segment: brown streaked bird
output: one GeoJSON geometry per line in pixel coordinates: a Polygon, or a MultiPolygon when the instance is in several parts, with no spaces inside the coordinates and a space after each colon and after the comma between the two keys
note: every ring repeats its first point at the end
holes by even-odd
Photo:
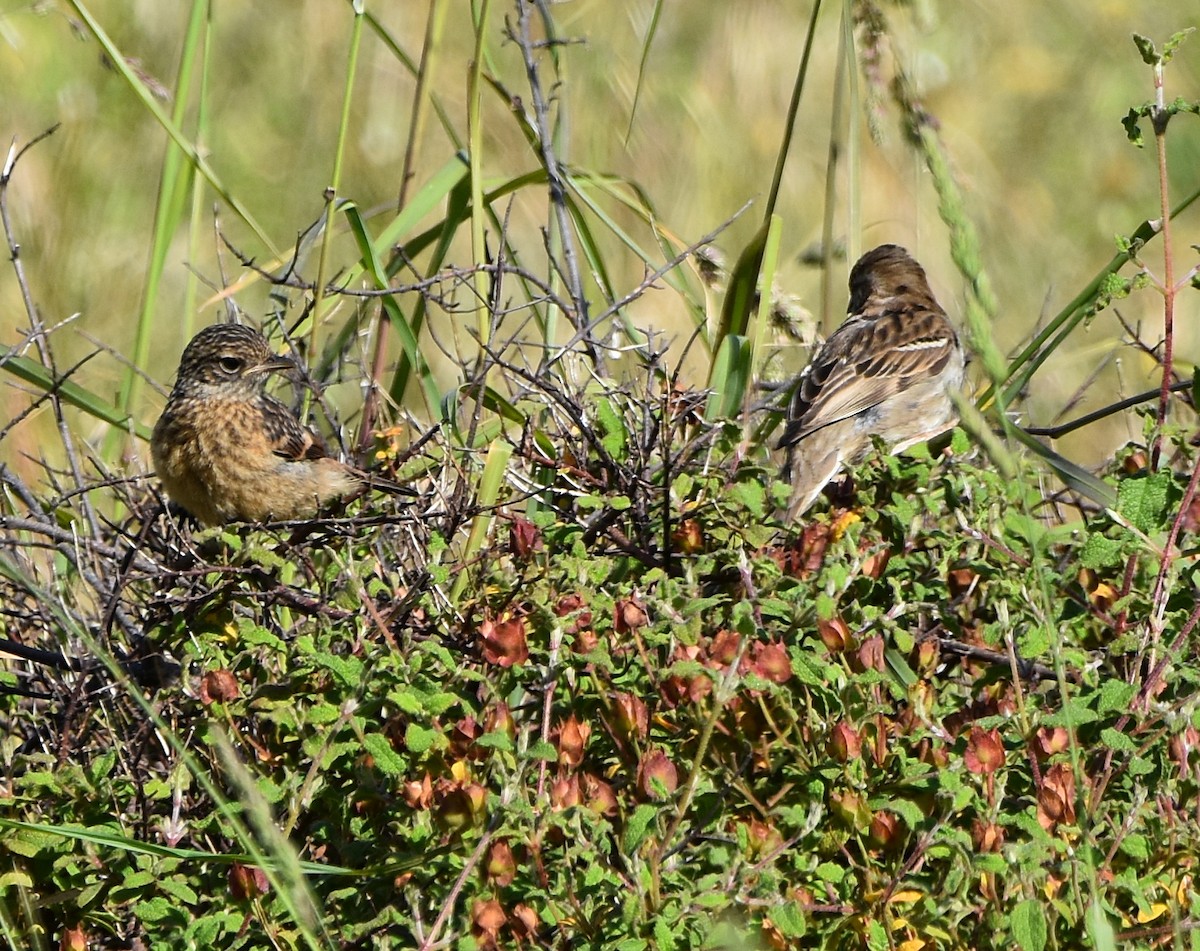
{"type": "Polygon", "coordinates": [[[242,325],[223,324],[206,327],[191,340],[182,354],[175,384],[153,432],[151,446],[154,467],[171,499],[207,526],[234,521],[255,522],[303,518],[315,515],[323,505],[374,482],[366,473],[332,458],[319,435],[300,423],[287,406],[263,391],[271,373],[296,369],[292,360],[274,354],[262,333],[242,325]]]}
{"type": "Polygon", "coordinates": [[[957,413],[947,392],[961,386],[965,367],[964,353],[955,330],[930,290],[924,270],[902,247],[886,243],[864,254],[850,271],[848,318],[826,341],[798,379],[778,448],[788,450],[784,473],[793,487],[786,518],[791,522],[809,508],[823,488],[843,466],[860,462],[872,445],[872,436],[879,436],[894,453],[942,433],[957,424],[957,413]]]}

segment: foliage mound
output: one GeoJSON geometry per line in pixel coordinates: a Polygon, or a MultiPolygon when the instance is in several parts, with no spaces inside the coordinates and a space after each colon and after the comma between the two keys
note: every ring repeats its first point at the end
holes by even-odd
{"type": "MultiPolygon", "coordinates": [[[[739,454],[736,427],[703,428],[685,402],[630,391],[572,396],[553,386],[574,431],[555,431],[553,413],[513,451],[492,531],[471,559],[457,561],[448,542],[479,508],[455,503],[463,473],[424,479],[419,501],[359,500],[345,514],[295,525],[193,532],[134,495],[139,544],[110,527],[49,559],[9,538],[3,555],[7,633],[22,642],[68,633],[117,663],[69,678],[52,665],[34,665],[20,687],[53,702],[11,705],[6,755],[11,880],[36,897],[39,915],[150,946],[296,946],[401,946],[472,933],[479,943],[545,946],[857,945],[1032,946],[1049,930],[1064,947],[1082,942],[1097,908],[1132,933],[1150,934],[1188,916],[1196,676],[1177,660],[1196,619],[1190,587],[1171,571],[1156,640],[1146,637],[1159,565],[1146,544],[1165,535],[1184,489],[1167,471],[1121,475],[1121,513],[1063,523],[1036,485],[1001,479],[958,430],[936,450],[873,459],[831,490],[827,508],[795,531],[773,519],[787,492],[764,453],[739,454]],[[56,591],[87,588],[89,571],[114,591],[111,603],[64,602],[56,591]],[[552,459],[533,446],[570,446],[552,459]]],[[[25,514],[33,535],[52,540],[64,506],[25,514]]]]}

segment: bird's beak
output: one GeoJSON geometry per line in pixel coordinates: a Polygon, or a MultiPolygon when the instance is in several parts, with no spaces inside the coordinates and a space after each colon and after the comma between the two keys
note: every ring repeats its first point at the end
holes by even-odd
{"type": "Polygon", "coordinates": [[[297,369],[295,362],[289,358],[284,356],[279,356],[257,365],[253,369],[253,373],[258,374],[265,375],[276,372],[294,373],[297,369]]]}

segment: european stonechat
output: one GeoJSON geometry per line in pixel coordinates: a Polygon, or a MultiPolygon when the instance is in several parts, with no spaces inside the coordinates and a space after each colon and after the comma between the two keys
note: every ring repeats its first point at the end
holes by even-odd
{"type": "Polygon", "coordinates": [[[331,457],[322,439],[295,417],[287,406],[263,391],[271,373],[296,369],[292,360],[275,354],[262,334],[244,325],[222,324],[203,328],[183,351],[173,390],[154,429],[151,444],[154,467],[171,499],[207,526],[233,521],[287,520],[312,516],[329,501],[346,495],[372,481],[366,473],[331,457]]]}
{"type": "Polygon", "coordinates": [[[955,330],[930,289],[924,270],[903,248],[888,243],[865,253],[850,271],[848,318],[827,340],[798,379],[788,412],[786,428],[777,446],[788,450],[785,472],[793,487],[787,515],[789,522],[803,513],[843,465],[854,465],[869,451],[873,435],[881,437],[893,453],[938,435],[957,424],[957,414],[948,393],[962,385],[965,366],[964,353],[955,330]]]}

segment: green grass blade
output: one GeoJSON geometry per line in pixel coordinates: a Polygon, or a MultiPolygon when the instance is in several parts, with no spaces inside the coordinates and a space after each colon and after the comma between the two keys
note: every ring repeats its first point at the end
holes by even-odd
{"type": "Polygon", "coordinates": [[[142,104],[159,123],[175,143],[184,153],[193,166],[209,183],[221,198],[247,225],[273,256],[279,253],[261,226],[243,203],[226,188],[214,169],[198,150],[196,146],[163,111],[151,92],[129,66],[124,56],[80,0],[68,0],[69,4],[108,55],[113,67],[126,81],[142,104]]]}
{"type": "Polygon", "coordinates": [[[1061,481],[1078,494],[1105,508],[1112,509],[1116,507],[1117,497],[1114,487],[1058,453],[1018,427],[1012,425],[1009,429],[1009,436],[1026,446],[1043,459],[1061,481]]]}
{"type": "MultiPolygon", "coordinates": [[[[759,380],[761,373],[761,369],[766,357],[766,343],[771,320],[771,313],[773,305],[772,294],[769,289],[774,287],[774,278],[777,267],[782,235],[782,221],[778,215],[773,215],[768,221],[768,231],[763,254],[760,279],[764,292],[759,295],[759,305],[751,339],[752,343],[751,350],[750,381],[759,380]]],[[[744,413],[748,408],[749,401],[753,394],[753,386],[748,384],[740,400],[744,413]]]]}
{"type": "MultiPolygon", "coordinates": [[[[505,481],[508,463],[513,451],[512,447],[507,441],[497,440],[491,443],[478,484],[477,502],[483,510],[475,516],[461,558],[462,564],[469,564],[482,547],[494,517],[491,507],[495,505],[505,481]]],[[[458,573],[450,597],[452,603],[458,603],[471,574],[465,570],[458,573]]]]}
{"type": "Polygon", "coordinates": [[[333,221],[341,201],[339,197],[346,142],[348,137],[357,66],[365,18],[363,4],[356,1],[351,4],[354,16],[347,62],[338,132],[334,147],[334,157],[329,186],[325,190],[325,226],[321,236],[311,310],[312,318],[309,330],[310,351],[318,351],[316,335],[324,310],[322,306],[325,290],[325,277],[328,271],[329,253],[333,236],[333,221]]]}
{"type": "MultiPolygon", "coordinates": [[[[407,234],[442,201],[447,197],[454,188],[466,179],[469,173],[468,156],[460,150],[440,168],[409,200],[392,221],[381,233],[378,240],[380,244],[389,246],[399,243],[401,237],[407,234]]],[[[389,270],[389,275],[393,274],[395,270],[389,270]]]]}
{"type": "Polygon", "coordinates": [[[446,15],[450,5],[444,0],[431,0],[428,13],[420,63],[416,73],[416,83],[413,94],[412,117],[406,142],[398,202],[398,207],[402,209],[407,201],[409,185],[413,177],[418,144],[423,141],[429,108],[437,109],[437,99],[431,92],[431,83],[439,53],[442,48],[446,15]]]}
{"type": "Polygon", "coordinates": [[[749,341],[744,335],[728,334],[723,339],[712,366],[709,385],[710,393],[706,404],[705,417],[711,422],[736,416],[743,402],[743,397],[749,388],[751,380],[751,349],[749,341]]]}
{"type": "MultiPolygon", "coordinates": [[[[446,204],[446,214],[438,240],[425,265],[425,273],[432,274],[439,270],[449,253],[454,237],[461,225],[471,220],[467,210],[470,198],[469,182],[464,177],[459,179],[449,193],[446,204]]],[[[438,388],[427,363],[417,361],[416,357],[405,349],[393,375],[389,388],[390,397],[397,404],[402,403],[412,372],[416,369],[427,392],[438,388]]],[[[416,296],[411,323],[413,336],[419,340],[424,325],[427,312],[427,299],[422,293],[416,296]]]]}
{"type": "Polygon", "coordinates": [[[18,378],[47,392],[55,391],[63,402],[79,409],[91,416],[148,441],[150,437],[151,427],[136,422],[116,405],[104,400],[70,380],[55,381],[48,370],[40,363],[25,357],[14,355],[0,360],[0,366],[18,378]]]}
{"type": "Polygon", "coordinates": [[[722,308],[721,319],[712,342],[713,349],[719,352],[726,335],[746,335],[759,284],[759,276],[767,239],[770,232],[771,221],[768,217],[741,253],[729,276],[722,308]]]}
{"type": "MultiPolygon", "coordinates": [[[[1109,276],[1117,273],[1132,258],[1129,253],[1119,252],[1109,262],[1034,338],[1020,353],[1009,362],[1004,380],[1005,385],[1003,403],[1008,404],[1020,394],[1036,371],[1055,350],[1058,344],[1088,315],[1109,276]],[[1056,341],[1047,346],[1052,337],[1056,341]]],[[[1142,247],[1159,233],[1160,228],[1150,221],[1143,221],[1129,238],[1134,247],[1142,247]]],[[[1200,187],[1176,205],[1170,214],[1173,220],[1200,198],[1200,187]]],[[[981,405],[985,405],[994,398],[995,388],[990,386],[981,399],[981,405]]]]}
{"type": "Polygon", "coordinates": [[[625,136],[625,143],[628,144],[633,128],[647,70],[650,52],[657,30],[663,6],[663,0],[656,0],[651,13],[651,19],[642,46],[642,50],[638,70],[633,101],[625,136]]]}
{"type": "Polygon", "coordinates": [[[798,113],[801,96],[805,84],[815,38],[817,20],[821,9],[821,0],[815,0],[808,27],[804,48],[794,84],[785,124],[784,135],[777,158],[776,167],[771,188],[764,211],[764,223],[770,219],[774,212],[798,113]]]}
{"type": "MultiPolygon", "coordinates": [[[[420,350],[419,342],[416,334],[401,310],[395,295],[387,295],[380,300],[390,322],[396,331],[405,354],[417,370],[428,406],[432,408],[439,405],[440,394],[432,373],[420,350]]],[[[389,286],[386,270],[356,206],[351,202],[346,202],[342,208],[359,248],[363,268],[378,289],[385,289],[389,286]]]]}
{"type": "MultiPolygon", "coordinates": [[[[250,853],[223,853],[166,846],[156,842],[141,840],[97,826],[83,826],[72,824],[56,825],[28,822],[0,817],[0,828],[33,832],[133,853],[192,862],[210,862],[216,864],[252,863],[258,860],[250,853]]],[[[350,876],[358,874],[355,869],[323,863],[301,861],[299,865],[308,876],[350,876]]],[[[269,861],[267,867],[275,868],[269,861]]]]}
{"type": "MultiPolygon", "coordinates": [[[[159,289],[170,247],[188,202],[188,184],[191,168],[183,162],[183,155],[178,148],[167,148],[164,152],[157,196],[149,264],[146,273],[141,306],[136,329],[132,362],[123,375],[117,405],[126,416],[140,403],[144,379],[136,368],[147,366],[159,289]]],[[[192,88],[194,68],[207,25],[208,0],[193,0],[176,80],[171,122],[180,129],[190,107],[186,92],[192,88]]],[[[111,457],[117,450],[119,440],[106,440],[106,456],[111,457]]]]}

